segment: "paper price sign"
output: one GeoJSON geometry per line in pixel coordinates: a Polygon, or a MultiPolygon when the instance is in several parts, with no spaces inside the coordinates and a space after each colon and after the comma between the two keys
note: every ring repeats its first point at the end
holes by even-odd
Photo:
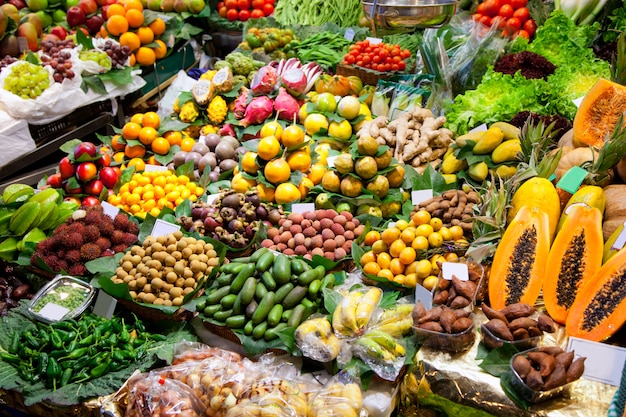
{"type": "Polygon", "coordinates": [[[180,225],[173,224],[160,219],[156,219],[151,234],[152,236],[157,237],[170,234],[180,230],[180,225]]]}

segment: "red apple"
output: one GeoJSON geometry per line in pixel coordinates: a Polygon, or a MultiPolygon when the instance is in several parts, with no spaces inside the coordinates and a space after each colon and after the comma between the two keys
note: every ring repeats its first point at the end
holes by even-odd
{"type": "Polygon", "coordinates": [[[65,181],[63,184],[66,193],[71,195],[80,194],[82,193],[82,188],[79,184],[71,185],[69,181],[65,181]]]}
{"type": "Polygon", "coordinates": [[[106,5],[106,1],[104,0],[96,0],[96,4],[97,3],[99,7],[101,7],[105,5],[106,5]]]}
{"type": "Polygon", "coordinates": [[[63,181],[61,174],[57,172],[57,173],[50,175],[47,179],[46,184],[54,188],[61,188],[62,186],[62,179],[63,181]]]}
{"type": "Polygon", "coordinates": [[[100,200],[97,197],[93,196],[87,196],[82,199],[81,206],[92,206],[100,204],[100,200]]]}
{"type": "Polygon", "coordinates": [[[102,156],[94,162],[100,167],[105,167],[110,166],[110,164],[112,160],[111,154],[109,153],[102,153],[102,156]]]}
{"type": "Polygon", "coordinates": [[[76,166],[72,163],[69,157],[66,157],[62,158],[59,164],[59,172],[62,179],[66,179],[71,177],[75,174],[76,170],[76,166]]]}
{"type": "Polygon", "coordinates": [[[106,166],[100,169],[99,175],[99,179],[102,181],[103,185],[109,189],[113,189],[117,182],[119,177],[118,173],[115,168],[106,166]]]}
{"type": "Polygon", "coordinates": [[[66,38],[67,34],[67,30],[58,24],[57,26],[52,27],[50,30],[50,34],[56,35],[59,39],[63,40],[66,38]]]}
{"type": "Polygon", "coordinates": [[[98,170],[96,166],[93,162],[82,162],[77,166],[76,171],[76,177],[81,181],[89,181],[97,177],[98,170]]]}
{"type": "Polygon", "coordinates": [[[104,188],[104,185],[102,181],[98,179],[93,179],[84,185],[83,188],[84,193],[94,196],[99,196],[102,192],[104,188]]]}
{"type": "Polygon", "coordinates": [[[8,3],[13,5],[19,10],[20,10],[26,7],[26,3],[25,0],[9,0],[8,3]]]}
{"type": "Polygon", "coordinates": [[[74,150],[74,159],[77,161],[81,161],[83,160],[96,158],[97,154],[97,148],[93,143],[89,142],[81,142],[74,150]],[[82,155],[87,155],[85,156],[82,155]],[[81,159],[82,156],[82,160],[81,159]]]}
{"type": "Polygon", "coordinates": [[[95,34],[98,33],[101,27],[104,23],[104,19],[99,15],[94,15],[86,19],[85,24],[91,34],[95,34]]]}
{"type": "Polygon", "coordinates": [[[85,23],[86,17],[85,13],[80,7],[76,6],[72,6],[67,10],[66,17],[67,22],[69,26],[74,27],[85,23]]]}
{"type": "Polygon", "coordinates": [[[104,4],[103,6],[102,4],[100,11],[101,9],[101,15],[104,20],[107,20],[108,18],[107,12],[109,7],[109,5],[108,4],[104,4]]]}
{"type": "Polygon", "coordinates": [[[96,13],[98,9],[98,5],[95,0],[79,0],[78,5],[78,7],[82,9],[86,16],[92,15],[92,14],[96,13]]]}

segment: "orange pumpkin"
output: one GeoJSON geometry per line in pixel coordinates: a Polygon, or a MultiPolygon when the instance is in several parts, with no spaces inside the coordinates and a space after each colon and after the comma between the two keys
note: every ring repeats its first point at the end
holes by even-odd
{"type": "Polygon", "coordinates": [[[348,77],[340,75],[332,75],[324,74],[318,78],[315,83],[315,91],[318,93],[328,92],[334,95],[341,96],[345,96],[350,94],[351,88],[351,83],[348,77]]]}

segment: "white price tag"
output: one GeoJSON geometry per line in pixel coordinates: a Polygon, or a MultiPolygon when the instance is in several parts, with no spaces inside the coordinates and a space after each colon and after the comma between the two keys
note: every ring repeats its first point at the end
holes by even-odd
{"type": "Polygon", "coordinates": [[[93,313],[104,318],[109,319],[111,318],[114,312],[117,303],[116,299],[108,294],[104,291],[100,290],[94,304],[93,313]]]}
{"type": "Polygon", "coordinates": [[[614,242],[611,248],[611,249],[620,250],[626,245],[626,221],[623,223],[624,227],[614,242]]]}
{"type": "Polygon", "coordinates": [[[48,303],[37,313],[40,315],[52,321],[58,321],[62,319],[70,310],[67,308],[54,303],[48,303]]]}
{"type": "Polygon", "coordinates": [[[335,167],[335,161],[337,158],[337,156],[331,156],[326,158],[328,159],[326,160],[328,167],[333,168],[335,167]]]}
{"type": "Polygon", "coordinates": [[[345,31],[344,38],[349,41],[353,41],[355,36],[355,32],[354,29],[350,28],[349,28],[345,31]]]}
{"type": "Polygon", "coordinates": [[[488,129],[487,125],[483,123],[483,124],[480,125],[470,130],[469,133],[474,132],[484,132],[488,130],[488,129]]]}
{"type": "Polygon", "coordinates": [[[206,196],[206,203],[208,204],[212,204],[219,198],[219,194],[211,194],[206,196]]]}
{"type": "Polygon", "coordinates": [[[294,213],[299,213],[301,214],[307,212],[311,212],[315,211],[315,204],[313,203],[293,203],[291,207],[291,211],[294,213]]]}
{"type": "Polygon", "coordinates": [[[366,40],[368,40],[370,44],[370,45],[374,45],[382,43],[382,39],[381,38],[371,37],[366,37],[366,40]]]}
{"type": "Polygon", "coordinates": [[[104,214],[108,216],[113,219],[116,217],[120,210],[119,208],[105,201],[104,200],[101,204],[104,214]]]}
{"type": "Polygon", "coordinates": [[[573,102],[576,106],[577,108],[580,107],[580,103],[581,105],[583,98],[584,100],[584,96],[573,100],[573,102]]]}
{"type": "Polygon", "coordinates": [[[174,232],[180,230],[181,226],[167,222],[161,219],[156,219],[151,234],[153,237],[157,237],[169,234],[174,232]]]}
{"type": "Polygon", "coordinates": [[[394,228],[396,224],[396,222],[389,222],[388,224],[388,228],[394,228]]]}
{"type": "Polygon", "coordinates": [[[583,377],[589,379],[616,386],[620,385],[621,376],[623,367],[626,360],[626,348],[619,347],[603,343],[600,343],[574,337],[570,337],[568,344],[567,351],[574,351],[577,357],[586,357],[583,377]]]}
{"type": "Polygon", "coordinates": [[[415,298],[416,302],[421,301],[424,306],[426,310],[430,310],[432,307],[432,302],[433,296],[432,292],[427,289],[418,283],[415,288],[415,298]]]}
{"type": "Polygon", "coordinates": [[[433,191],[432,189],[428,189],[426,190],[414,190],[411,192],[411,196],[412,204],[415,205],[419,205],[421,202],[426,201],[432,198],[433,198],[433,191]]]}
{"type": "Polygon", "coordinates": [[[442,274],[443,278],[448,280],[452,280],[452,276],[456,276],[459,280],[464,281],[468,281],[469,277],[468,268],[466,264],[457,262],[442,262],[442,274]]]}
{"type": "Polygon", "coordinates": [[[153,171],[154,172],[163,172],[168,171],[168,168],[165,166],[148,164],[145,167],[144,171],[147,172],[153,171]]]}

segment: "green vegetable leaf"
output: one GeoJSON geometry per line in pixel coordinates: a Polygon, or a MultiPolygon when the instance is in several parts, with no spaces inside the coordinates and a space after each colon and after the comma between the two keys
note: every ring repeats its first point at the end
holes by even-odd
{"type": "Polygon", "coordinates": [[[108,93],[104,84],[98,75],[90,75],[88,76],[83,76],[81,85],[81,89],[86,93],[90,89],[94,91],[95,93],[104,95],[108,93]]]}
{"type": "Polygon", "coordinates": [[[96,75],[102,82],[108,81],[116,85],[121,86],[133,83],[132,74],[133,68],[127,66],[122,69],[114,69],[105,73],[96,75]]]}
{"type": "Polygon", "coordinates": [[[480,369],[481,368],[493,376],[500,377],[510,371],[510,361],[512,356],[519,352],[512,344],[504,344],[502,347],[492,350],[487,354],[479,365],[480,369]]]}

